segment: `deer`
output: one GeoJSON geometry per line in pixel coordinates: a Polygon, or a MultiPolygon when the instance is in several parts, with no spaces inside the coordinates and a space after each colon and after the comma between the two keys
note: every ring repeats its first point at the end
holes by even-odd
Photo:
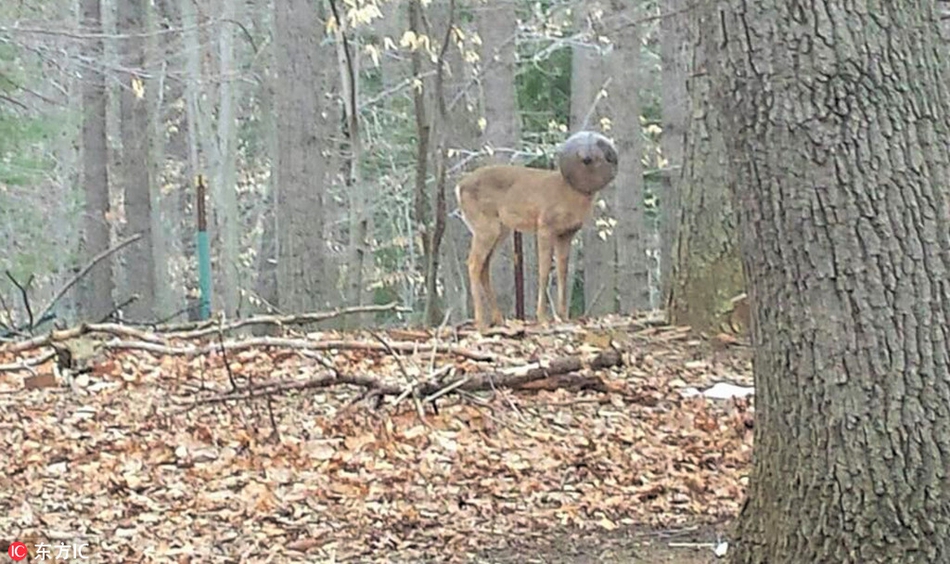
{"type": "Polygon", "coordinates": [[[580,131],[570,136],[558,149],[556,170],[541,169],[509,164],[497,164],[480,167],[462,177],[455,187],[459,215],[472,235],[467,264],[476,328],[481,331],[487,329],[483,298],[489,302],[491,325],[502,325],[504,321],[490,280],[490,262],[496,249],[513,230],[535,234],[537,245],[539,286],[536,313],[537,323],[546,324],[550,321],[545,303],[553,253],[556,264],[557,292],[555,313],[562,322],[568,320],[567,299],[567,278],[572,239],[592,214],[595,196],[617,176],[618,154],[613,142],[594,131],[580,131]]]}

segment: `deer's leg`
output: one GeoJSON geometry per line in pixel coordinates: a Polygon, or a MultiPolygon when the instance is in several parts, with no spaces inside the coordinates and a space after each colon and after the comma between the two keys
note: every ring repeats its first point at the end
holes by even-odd
{"type": "Polygon", "coordinates": [[[501,224],[484,223],[474,230],[467,264],[476,325],[479,329],[486,327],[482,298],[486,294],[493,303],[492,305],[496,310],[498,306],[494,304],[494,295],[490,287],[490,280],[485,274],[489,269],[491,256],[498,239],[501,234],[501,224]]]}
{"type": "Polygon", "coordinates": [[[557,290],[557,305],[556,312],[562,321],[566,321],[568,317],[567,297],[568,281],[567,279],[572,237],[574,233],[558,235],[554,243],[554,248],[556,264],[557,290]]]}
{"type": "Polygon", "coordinates": [[[536,316],[539,323],[546,323],[548,319],[546,304],[547,293],[546,292],[548,285],[551,266],[553,243],[553,238],[551,234],[539,229],[537,233],[538,267],[538,282],[539,286],[538,290],[536,316]]]}
{"type": "Polygon", "coordinates": [[[502,325],[504,321],[502,313],[498,307],[496,298],[491,281],[490,270],[491,259],[494,253],[502,243],[510,232],[507,228],[501,227],[500,231],[491,248],[488,258],[485,262],[481,274],[481,284],[488,300],[492,324],[497,325],[502,325]]]}

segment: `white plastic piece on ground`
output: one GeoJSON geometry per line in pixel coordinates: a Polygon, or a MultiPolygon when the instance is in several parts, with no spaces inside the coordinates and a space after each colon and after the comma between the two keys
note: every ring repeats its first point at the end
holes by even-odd
{"type": "Polygon", "coordinates": [[[692,397],[697,395],[701,395],[713,399],[729,399],[737,397],[744,397],[754,395],[754,387],[737,386],[727,383],[718,383],[701,393],[696,387],[683,388],[680,393],[685,397],[692,397]]]}
{"type": "Polygon", "coordinates": [[[721,558],[726,555],[729,546],[728,542],[722,541],[715,547],[714,552],[717,557],[721,558]]]}

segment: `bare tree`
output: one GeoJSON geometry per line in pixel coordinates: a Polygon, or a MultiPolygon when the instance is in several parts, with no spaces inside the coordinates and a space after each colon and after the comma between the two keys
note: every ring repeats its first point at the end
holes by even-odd
{"type": "Polygon", "coordinates": [[[118,179],[124,195],[125,223],[122,230],[127,236],[140,231],[143,237],[127,251],[122,287],[130,294],[135,294],[139,297],[125,308],[126,317],[139,321],[155,318],[155,304],[157,267],[153,253],[153,209],[157,213],[155,180],[150,174],[155,171],[150,162],[149,140],[151,139],[153,112],[146,102],[145,44],[144,40],[148,3],[144,0],[126,0],[117,3],[117,29],[120,35],[117,48],[122,66],[130,70],[122,73],[120,92],[120,133],[122,146],[118,179]]]}
{"type": "MultiPolygon", "coordinates": [[[[86,261],[107,249],[110,241],[110,226],[106,215],[110,209],[107,132],[106,125],[107,108],[105,78],[101,68],[90,65],[85,70],[82,83],[82,103],[83,109],[82,132],[82,184],[85,201],[84,210],[82,255],[86,261]]],[[[83,319],[98,321],[110,313],[113,306],[113,283],[111,263],[104,263],[93,269],[79,285],[78,316],[83,319]]],[[[82,0],[82,28],[91,33],[102,33],[101,5],[99,0],[82,0]]],[[[104,52],[103,39],[96,38],[85,41],[83,49],[84,55],[92,60],[101,60],[104,52]]]]}
{"type": "Polygon", "coordinates": [[[729,0],[708,21],[718,22],[718,57],[705,59],[713,66],[714,85],[730,162],[728,182],[735,191],[752,314],[756,400],[753,469],[730,560],[737,564],[822,562],[933,563],[950,561],[950,484],[947,480],[950,400],[950,295],[946,289],[950,263],[950,206],[946,189],[950,148],[943,137],[950,126],[950,65],[940,39],[936,3],[900,0],[877,4],[872,11],[852,4],[792,3],[775,0],[729,0]]]}
{"type": "Polygon", "coordinates": [[[276,93],[278,144],[278,180],[276,206],[278,221],[278,264],[277,273],[279,305],[283,311],[312,310],[327,307],[326,254],[323,203],[326,162],[323,130],[330,125],[321,117],[321,98],[325,88],[322,70],[332,59],[321,45],[317,9],[309,0],[286,0],[275,4],[275,65],[282,87],[276,93]]]}

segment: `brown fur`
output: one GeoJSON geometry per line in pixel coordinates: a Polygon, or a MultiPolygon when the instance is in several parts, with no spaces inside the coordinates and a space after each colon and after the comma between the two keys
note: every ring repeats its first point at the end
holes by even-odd
{"type": "Polygon", "coordinates": [[[567,271],[572,238],[591,214],[594,195],[616,176],[617,154],[606,139],[589,131],[573,135],[565,144],[559,159],[560,170],[554,171],[507,165],[486,166],[469,173],[457,185],[456,192],[463,219],[473,235],[468,261],[469,277],[475,312],[475,324],[480,328],[486,327],[482,298],[488,298],[492,324],[499,324],[503,321],[490,280],[490,261],[493,253],[511,230],[536,233],[539,263],[539,289],[536,315],[539,322],[546,322],[548,318],[544,302],[553,253],[556,263],[558,287],[556,313],[563,319],[567,319],[567,271]]]}

